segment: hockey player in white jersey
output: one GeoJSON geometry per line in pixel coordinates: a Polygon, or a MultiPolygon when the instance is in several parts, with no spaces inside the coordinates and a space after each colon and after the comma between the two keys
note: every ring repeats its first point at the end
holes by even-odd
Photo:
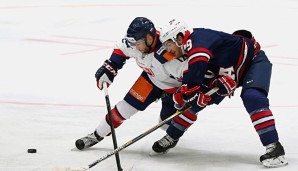
{"type": "MultiPolygon", "coordinates": [[[[97,71],[95,75],[97,83],[97,87],[101,90],[103,89],[103,84],[106,83],[109,85],[113,83],[114,78],[119,70],[123,67],[126,61],[130,58],[135,58],[137,65],[144,70],[126,95],[123,100],[119,101],[112,109],[113,123],[115,128],[119,127],[123,122],[138,112],[144,110],[153,102],[160,98],[162,102],[162,105],[160,113],[160,120],[163,120],[177,111],[174,107],[174,102],[171,95],[181,86],[182,74],[187,64],[183,57],[176,58],[164,48],[159,40],[159,33],[155,28],[154,24],[148,19],[143,17],[137,17],[130,24],[125,37],[122,41],[116,45],[111,56],[97,71]]],[[[76,147],[80,150],[91,147],[104,139],[105,136],[109,135],[111,131],[110,126],[110,119],[108,114],[107,114],[101,118],[97,127],[94,132],[82,138],[78,139],[75,143],[76,147]]],[[[170,148],[174,147],[177,143],[177,141],[171,143],[170,148]]]]}

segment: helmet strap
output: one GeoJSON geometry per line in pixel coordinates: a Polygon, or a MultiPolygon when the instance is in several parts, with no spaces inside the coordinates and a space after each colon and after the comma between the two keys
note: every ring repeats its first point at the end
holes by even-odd
{"type": "Polygon", "coordinates": [[[148,48],[149,48],[149,52],[151,52],[153,48],[152,47],[155,41],[156,38],[157,37],[150,34],[153,38],[153,40],[149,46],[147,39],[147,35],[145,38],[145,43],[148,48]]]}
{"type": "Polygon", "coordinates": [[[181,48],[183,54],[185,54],[185,49],[184,42],[181,44],[178,43],[178,35],[182,37],[182,39],[183,41],[185,36],[183,35],[178,34],[176,38],[172,38],[172,41],[174,41],[176,45],[176,46],[181,48]]]}
{"type": "Polygon", "coordinates": [[[187,54],[185,52],[185,48],[184,47],[186,46],[183,45],[179,45],[181,46],[177,46],[181,48],[182,54],[187,54]]]}

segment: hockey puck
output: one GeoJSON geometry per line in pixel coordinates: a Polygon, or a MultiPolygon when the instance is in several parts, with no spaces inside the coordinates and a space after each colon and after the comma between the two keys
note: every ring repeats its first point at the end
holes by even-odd
{"type": "Polygon", "coordinates": [[[36,153],[38,151],[35,149],[28,149],[27,152],[30,153],[36,153]]]}

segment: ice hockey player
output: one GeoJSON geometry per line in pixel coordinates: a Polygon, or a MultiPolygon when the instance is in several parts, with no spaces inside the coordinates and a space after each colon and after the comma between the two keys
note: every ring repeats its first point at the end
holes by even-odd
{"type": "MultiPolygon", "coordinates": [[[[97,86],[101,91],[103,88],[103,84],[106,83],[111,84],[118,72],[129,58],[135,58],[137,65],[143,69],[143,71],[124,98],[124,99],[117,103],[112,109],[113,123],[116,129],[125,121],[138,112],[144,110],[152,103],[158,99],[161,99],[162,103],[160,114],[160,120],[164,120],[169,116],[176,112],[172,95],[181,85],[182,73],[187,65],[187,61],[182,57],[174,58],[174,55],[166,51],[159,39],[159,34],[154,25],[149,19],[142,17],[136,17],[131,23],[128,28],[126,36],[120,43],[116,44],[111,56],[96,72],[95,77],[97,82],[97,86]]],[[[81,150],[92,146],[103,140],[104,137],[110,134],[110,119],[108,114],[102,116],[97,127],[94,132],[82,138],[78,139],[75,143],[77,148],[81,150]]]]}
{"type": "MultiPolygon", "coordinates": [[[[210,29],[200,28],[194,28],[191,33],[184,22],[173,19],[166,25],[160,29],[160,41],[164,44],[168,51],[178,56],[186,55],[188,62],[187,76],[183,77],[182,86],[174,93],[173,97],[177,108],[190,102],[193,112],[198,112],[206,107],[214,97],[203,94],[203,82],[206,75],[213,79],[209,85],[211,89],[214,86],[221,87],[215,95],[224,97],[232,95],[236,87],[242,87],[241,96],[244,106],[250,117],[255,129],[259,136],[262,143],[266,148],[266,153],[259,158],[265,167],[276,167],[285,165],[288,163],[285,158],[285,152],[283,147],[279,141],[279,137],[275,125],[275,121],[272,112],[269,107],[269,101],[267,96],[269,91],[272,65],[258,43],[249,31],[243,30],[238,30],[231,35],[223,32],[210,29]]],[[[155,147],[161,145],[170,137],[171,141],[177,141],[187,127],[176,127],[181,121],[177,119],[173,119],[171,124],[167,130],[168,135],[160,140],[154,143],[155,147]],[[169,135],[169,132],[175,132],[175,136],[169,135]]]]}

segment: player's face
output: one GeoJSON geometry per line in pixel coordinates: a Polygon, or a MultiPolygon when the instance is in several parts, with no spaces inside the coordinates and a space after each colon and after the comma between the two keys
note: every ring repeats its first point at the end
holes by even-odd
{"type": "Polygon", "coordinates": [[[183,54],[181,48],[178,46],[177,45],[174,41],[170,40],[167,40],[164,44],[167,49],[167,51],[175,55],[175,57],[179,57],[183,56],[183,54]]]}
{"type": "Polygon", "coordinates": [[[142,39],[137,41],[136,41],[135,45],[136,49],[143,53],[149,53],[150,50],[149,47],[148,48],[145,42],[146,41],[142,39]]]}

